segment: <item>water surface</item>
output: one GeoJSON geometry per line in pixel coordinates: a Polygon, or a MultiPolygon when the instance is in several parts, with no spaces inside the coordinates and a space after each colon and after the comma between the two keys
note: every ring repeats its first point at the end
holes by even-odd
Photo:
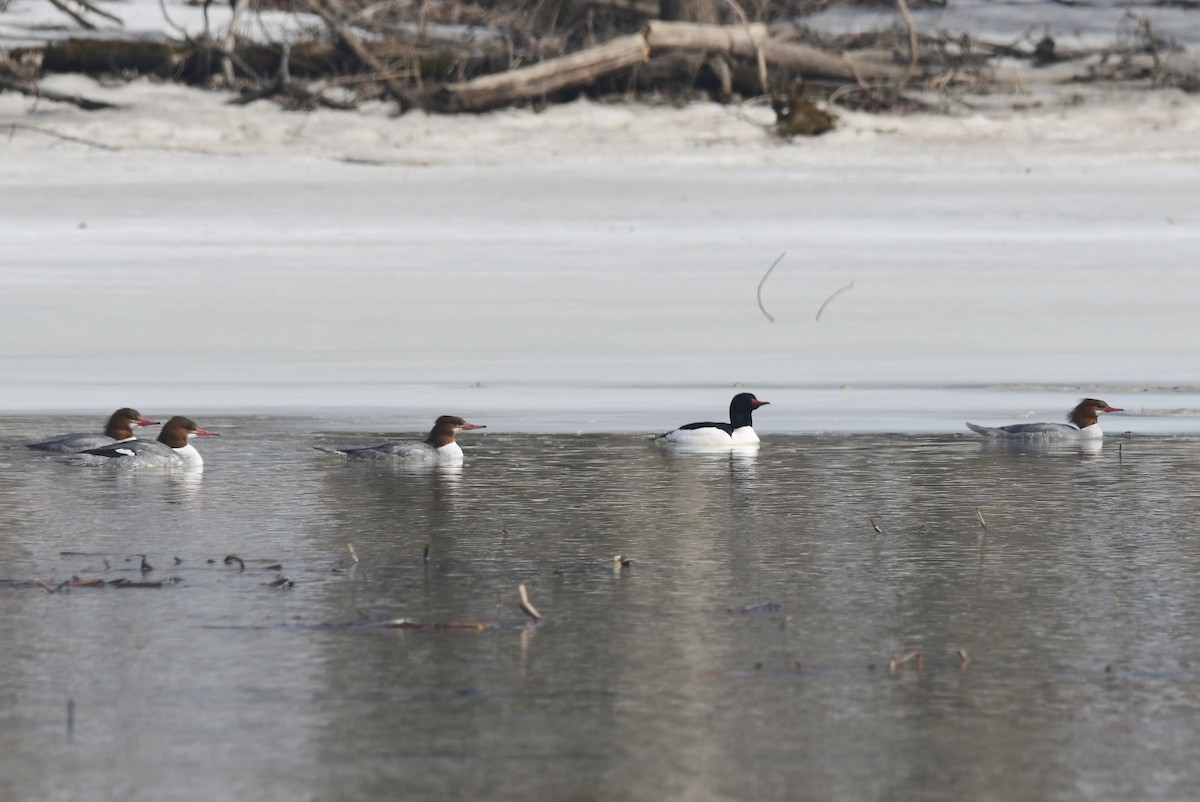
{"type": "MultiPolygon", "coordinates": [[[[1198,673],[1198,440],[1189,436],[1110,439],[1100,451],[998,449],[964,435],[770,435],[756,455],[678,455],[658,449],[636,434],[486,433],[463,438],[468,463],[458,472],[416,472],[346,463],[309,446],[370,440],[377,435],[326,417],[205,417],[224,437],[200,442],[209,465],[201,476],[75,468],[20,450],[0,450],[0,699],[0,796],[13,799],[158,798],[185,790],[196,798],[319,800],[376,798],[605,799],[1194,799],[1198,673]],[[48,592],[71,578],[179,582],[158,588],[77,587],[48,592]],[[479,621],[482,631],[383,628],[371,625],[402,618],[425,624],[479,621]],[[536,626],[516,607],[520,583],[546,619],[536,626]],[[913,649],[921,651],[923,667],[888,665],[913,649]]],[[[0,443],[17,443],[35,422],[13,416],[0,421],[0,443]]]]}

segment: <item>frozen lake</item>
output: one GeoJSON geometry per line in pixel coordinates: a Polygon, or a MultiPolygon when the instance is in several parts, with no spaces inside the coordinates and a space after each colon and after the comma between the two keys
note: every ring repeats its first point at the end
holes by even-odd
{"type": "MultiPolygon", "coordinates": [[[[958,431],[965,416],[1062,415],[1083,394],[1148,413],[1194,408],[1199,226],[1194,197],[1200,174],[1192,130],[1200,116],[1192,98],[1146,100],[1140,119],[1161,115],[1162,134],[1114,133],[1112,142],[1074,142],[1069,121],[1048,122],[1043,142],[1028,139],[1029,121],[906,122],[894,135],[850,129],[830,139],[784,147],[762,143],[658,148],[621,163],[579,147],[559,162],[537,164],[516,145],[496,145],[513,164],[360,165],[318,160],[309,151],[209,156],[152,150],[110,153],[19,132],[1,165],[0,232],[7,244],[0,282],[2,408],[106,413],[125,404],[158,414],[360,408],[415,416],[419,425],[443,412],[496,419],[521,430],[650,431],[723,410],[735,384],[771,396],[774,431],[958,431]],[[787,254],[761,286],[766,270],[782,252],[787,254]]],[[[604,123],[614,113],[584,104],[549,117],[534,147],[585,119],[604,123]]],[[[1196,431],[1190,420],[1177,415],[1144,431],[1196,431]]],[[[504,123],[458,121],[466,138],[504,123]]],[[[712,109],[680,118],[731,125],[712,109]]],[[[198,128],[220,125],[200,108],[198,128]]],[[[368,152],[407,152],[376,143],[368,152]]]]}

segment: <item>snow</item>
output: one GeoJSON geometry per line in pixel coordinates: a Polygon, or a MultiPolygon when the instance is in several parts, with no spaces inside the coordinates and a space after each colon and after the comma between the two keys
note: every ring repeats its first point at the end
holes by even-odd
{"type": "Polygon", "coordinates": [[[996,418],[1037,409],[1057,420],[1085,393],[1148,415],[1136,424],[1147,431],[1194,432],[1199,271],[1200,99],[1172,91],[1121,92],[1093,87],[1057,89],[1029,81],[1026,95],[977,98],[953,115],[880,116],[841,112],[837,131],[818,139],[782,142],[767,134],[768,110],[697,104],[681,109],[587,102],[474,116],[395,115],[386,105],[358,112],[286,112],[267,102],[231,107],[229,96],[145,80],[105,86],[80,76],[53,76],[47,87],[115,102],[119,109],[93,112],[9,92],[0,95],[0,236],[6,244],[0,272],[0,409],[141,410],[369,408],[433,410],[533,429],[650,429],[722,411],[738,385],[767,397],[773,430],[958,431],[964,416],[996,418]],[[763,314],[756,293],[765,271],[781,253],[787,254],[762,287],[763,314]],[[825,299],[853,280],[854,285],[814,318],[825,299]]]}

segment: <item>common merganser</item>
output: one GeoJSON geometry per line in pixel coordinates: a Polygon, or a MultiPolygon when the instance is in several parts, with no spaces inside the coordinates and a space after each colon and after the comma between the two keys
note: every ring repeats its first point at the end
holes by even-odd
{"type": "Polygon", "coordinates": [[[112,413],[107,423],[103,434],[83,433],[73,433],[60,435],[46,440],[25,444],[27,448],[44,451],[62,453],[73,453],[135,439],[134,429],[139,426],[157,425],[157,421],[147,419],[136,410],[131,408],[121,408],[112,413]]]}
{"type": "Polygon", "coordinates": [[[757,399],[752,393],[739,393],[732,398],[729,409],[730,423],[706,422],[698,422],[686,424],[655,438],[657,442],[675,444],[692,447],[729,447],[758,444],[760,441],[752,426],[752,414],[754,410],[771,403],[757,399]]]}
{"type": "Polygon", "coordinates": [[[141,440],[135,439],[116,443],[99,448],[86,450],[67,458],[71,462],[93,465],[111,465],[118,468],[179,467],[194,469],[203,467],[204,463],[200,453],[189,442],[191,438],[201,436],[220,436],[216,433],[204,430],[188,417],[174,416],[165,423],[156,441],[141,440]]]}
{"type": "Polygon", "coordinates": [[[380,459],[411,464],[459,465],[463,460],[463,451],[454,438],[458,432],[487,428],[487,426],[469,423],[460,417],[444,415],[439,417],[424,442],[402,441],[390,441],[368,447],[346,447],[334,449],[316,447],[320,450],[358,459],[380,459]]]}
{"type": "Polygon", "coordinates": [[[1123,412],[1123,409],[1113,407],[1101,400],[1085,398],[1068,414],[1067,419],[1071,425],[1059,423],[1039,423],[1017,424],[993,428],[967,423],[968,428],[982,435],[994,438],[1055,441],[1053,440],[1098,440],[1104,438],[1097,418],[1103,413],[1123,412]]]}

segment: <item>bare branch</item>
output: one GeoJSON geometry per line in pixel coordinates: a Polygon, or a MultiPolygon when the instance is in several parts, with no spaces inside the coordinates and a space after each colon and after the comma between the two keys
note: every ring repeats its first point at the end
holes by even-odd
{"type": "Polygon", "coordinates": [[[786,251],[780,254],[770,266],[758,284],[757,293],[757,297],[758,305],[760,309],[770,322],[774,322],[773,316],[769,314],[763,305],[762,300],[762,289],[767,279],[775,268],[786,255],[786,251]]]}
{"type": "Polygon", "coordinates": [[[854,287],[854,281],[852,280],[849,284],[837,290],[826,299],[817,312],[815,320],[819,322],[823,313],[828,305],[837,297],[854,287]]]}

